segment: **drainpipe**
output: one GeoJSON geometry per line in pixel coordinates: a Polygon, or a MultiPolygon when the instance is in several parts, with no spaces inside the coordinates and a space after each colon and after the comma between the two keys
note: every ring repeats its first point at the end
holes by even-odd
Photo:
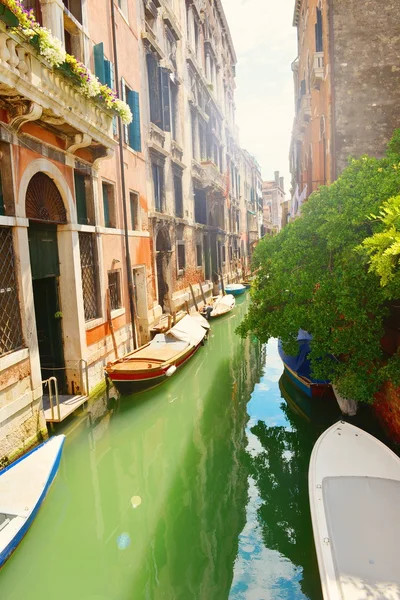
{"type": "MultiPolygon", "coordinates": [[[[134,306],[133,300],[134,288],[133,283],[132,268],[129,245],[126,191],[125,172],[123,156],[123,136],[124,132],[121,117],[118,116],[119,152],[121,183],[121,188],[124,223],[124,232],[126,256],[126,261],[128,289],[130,317],[132,328],[132,336],[134,349],[138,348],[137,347],[134,306]]],[[[116,31],[115,13],[114,0],[110,0],[111,4],[112,36],[114,60],[115,77],[117,84],[117,91],[120,98],[123,98],[122,89],[122,84],[119,76],[116,31]]]]}

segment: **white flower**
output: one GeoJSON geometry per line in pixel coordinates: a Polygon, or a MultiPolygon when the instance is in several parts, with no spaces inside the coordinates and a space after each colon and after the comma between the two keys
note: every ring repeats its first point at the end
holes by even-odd
{"type": "Polygon", "coordinates": [[[119,99],[116,99],[113,104],[113,108],[114,108],[121,118],[122,122],[127,125],[131,123],[133,118],[130,108],[127,104],[119,99]]]}
{"type": "Polygon", "coordinates": [[[57,67],[64,63],[66,58],[66,53],[64,49],[60,40],[54,37],[48,29],[42,27],[37,29],[37,33],[39,37],[39,52],[53,67],[57,67]]]}
{"type": "Polygon", "coordinates": [[[83,94],[89,98],[97,96],[100,94],[101,90],[100,91],[101,84],[98,78],[88,73],[88,79],[82,79],[81,87],[83,94]]]}

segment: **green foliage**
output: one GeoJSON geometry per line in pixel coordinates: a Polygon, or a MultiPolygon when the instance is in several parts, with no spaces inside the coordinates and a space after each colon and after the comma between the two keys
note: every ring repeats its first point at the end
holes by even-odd
{"type": "Polygon", "coordinates": [[[384,225],[384,229],[365,239],[360,247],[366,251],[369,257],[370,267],[370,271],[379,276],[381,285],[386,286],[391,283],[388,293],[389,297],[396,293],[400,296],[400,271],[399,267],[400,257],[400,195],[391,198],[383,204],[378,216],[372,215],[371,218],[377,219],[384,225]]]}
{"type": "Polygon", "coordinates": [[[380,284],[378,276],[369,266],[369,253],[358,249],[365,239],[382,232],[384,225],[380,219],[370,220],[370,214],[379,214],[384,202],[398,195],[400,190],[400,132],[396,131],[385,158],[379,159],[366,156],[352,160],[337,181],[314,192],[302,210],[302,217],[291,223],[276,236],[263,239],[256,248],[253,262],[258,274],[252,290],[251,304],[247,315],[238,329],[239,335],[255,334],[263,343],[273,337],[282,339],[284,349],[289,354],[297,354],[297,335],[300,327],[312,333],[311,360],[313,373],[316,378],[333,380],[342,395],[369,403],[390,369],[390,362],[385,368],[380,342],[383,332],[383,321],[387,314],[387,291],[380,284]],[[331,354],[341,360],[332,361],[327,354],[331,354]]]}

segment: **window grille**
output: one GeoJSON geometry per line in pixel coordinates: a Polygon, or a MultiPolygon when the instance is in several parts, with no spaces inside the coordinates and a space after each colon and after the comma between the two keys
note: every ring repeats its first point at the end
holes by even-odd
{"type": "Polygon", "coordinates": [[[108,273],[108,284],[110,296],[110,302],[111,310],[115,310],[121,308],[121,300],[120,277],[120,271],[113,271],[108,273]]]}
{"type": "Polygon", "coordinates": [[[0,254],[1,258],[0,265],[0,356],[6,353],[17,349],[21,347],[23,343],[22,336],[20,310],[15,272],[12,232],[11,228],[0,227],[0,254]]]}
{"type": "Polygon", "coordinates": [[[178,241],[177,244],[177,255],[178,271],[182,271],[185,269],[186,265],[185,249],[185,245],[184,241],[178,241]]]}
{"type": "Polygon", "coordinates": [[[201,267],[203,263],[203,257],[202,244],[200,243],[198,244],[196,244],[196,261],[197,267],[201,267]]]}
{"type": "Polygon", "coordinates": [[[97,275],[96,258],[93,235],[89,233],[79,233],[79,242],[81,266],[81,273],[84,307],[85,321],[88,321],[97,318],[99,315],[98,288],[97,283],[97,275]]]}

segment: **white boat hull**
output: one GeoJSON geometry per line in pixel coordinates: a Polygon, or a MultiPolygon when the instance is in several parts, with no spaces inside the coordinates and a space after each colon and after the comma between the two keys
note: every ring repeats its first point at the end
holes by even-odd
{"type": "Polygon", "coordinates": [[[310,461],[309,480],[310,508],[324,600],[400,600],[400,460],[389,448],[367,433],[347,423],[339,422],[324,432],[315,445],[310,461]]]}
{"type": "Polygon", "coordinates": [[[33,521],[41,505],[58,470],[65,438],[64,434],[54,437],[37,447],[4,470],[0,472],[0,568],[19,544],[33,521]]]}

